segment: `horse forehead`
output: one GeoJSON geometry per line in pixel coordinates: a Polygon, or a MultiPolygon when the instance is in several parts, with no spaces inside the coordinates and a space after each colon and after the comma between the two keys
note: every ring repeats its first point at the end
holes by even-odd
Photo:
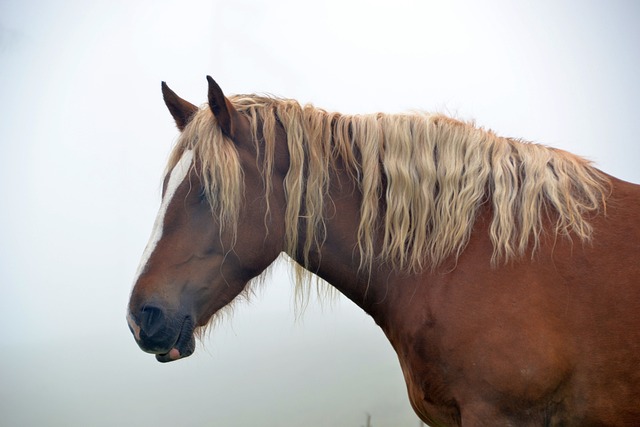
{"type": "Polygon", "coordinates": [[[192,150],[186,150],[171,171],[168,178],[161,205],[156,217],[149,241],[143,253],[136,275],[136,283],[144,270],[151,256],[155,250],[163,234],[164,219],[168,209],[169,205],[181,183],[185,180],[192,165],[194,154],[192,150]]]}
{"type": "Polygon", "coordinates": [[[163,232],[164,219],[170,209],[173,200],[177,195],[182,184],[187,180],[194,161],[194,154],[193,150],[185,150],[178,161],[173,167],[166,178],[160,207],[157,214],[154,226],[153,237],[158,239],[162,236],[163,232]]]}
{"type": "Polygon", "coordinates": [[[162,200],[170,201],[177,189],[187,176],[193,162],[194,154],[193,150],[185,150],[180,158],[169,174],[164,196],[162,200]]]}

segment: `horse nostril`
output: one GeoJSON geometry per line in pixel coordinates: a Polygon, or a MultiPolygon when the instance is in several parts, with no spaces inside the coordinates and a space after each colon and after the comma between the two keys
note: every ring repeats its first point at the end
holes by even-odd
{"type": "Polygon", "coordinates": [[[146,306],[141,309],[139,316],[140,328],[146,335],[150,337],[155,334],[164,327],[166,323],[164,311],[158,307],[150,306],[146,306]]]}

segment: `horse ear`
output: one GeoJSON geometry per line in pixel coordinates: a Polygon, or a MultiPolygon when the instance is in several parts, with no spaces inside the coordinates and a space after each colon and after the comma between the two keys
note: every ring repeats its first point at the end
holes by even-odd
{"type": "Polygon", "coordinates": [[[233,139],[236,129],[236,120],[237,112],[229,100],[224,95],[221,89],[211,76],[207,76],[208,86],[208,102],[211,110],[223,132],[229,137],[233,139]]]}
{"type": "Polygon", "coordinates": [[[162,92],[164,101],[174,119],[179,130],[182,131],[189,122],[192,116],[198,111],[198,107],[182,99],[171,90],[163,80],[162,85],[162,92]]]}

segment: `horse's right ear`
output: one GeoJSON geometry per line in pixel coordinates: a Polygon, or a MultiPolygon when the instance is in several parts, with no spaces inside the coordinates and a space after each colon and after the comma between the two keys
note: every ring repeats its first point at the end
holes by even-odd
{"type": "Polygon", "coordinates": [[[185,128],[194,114],[198,111],[198,107],[182,99],[171,90],[163,80],[162,85],[162,92],[164,101],[175,121],[178,128],[181,132],[185,128]]]}

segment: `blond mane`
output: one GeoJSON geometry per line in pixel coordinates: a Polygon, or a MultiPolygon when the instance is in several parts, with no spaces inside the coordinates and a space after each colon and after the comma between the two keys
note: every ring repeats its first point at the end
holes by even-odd
{"type": "MultiPolygon", "coordinates": [[[[608,179],[584,159],[567,152],[531,143],[497,136],[492,132],[435,113],[347,115],[327,112],[309,105],[301,106],[297,101],[250,95],[230,97],[236,109],[250,119],[257,149],[265,157],[261,164],[267,196],[271,189],[277,126],[282,125],[286,133],[291,165],[285,179],[286,201],[286,253],[295,254],[302,243],[303,265],[308,266],[310,252],[321,247],[325,238],[325,214],[330,203],[329,186],[330,173],[338,160],[357,183],[362,194],[357,246],[361,271],[369,272],[375,263],[386,262],[398,269],[415,272],[438,266],[446,259],[457,259],[467,244],[480,208],[487,203],[493,214],[489,228],[489,236],[493,245],[492,263],[496,265],[537,250],[545,221],[555,221],[555,235],[574,236],[585,243],[591,239],[592,229],[587,218],[604,206],[608,179]],[[299,242],[299,220],[305,218],[305,242],[299,242]],[[375,240],[381,230],[382,241],[375,240]]],[[[221,133],[208,107],[203,107],[183,131],[169,161],[170,170],[186,148],[194,149],[202,164],[201,171],[213,211],[223,226],[235,231],[243,188],[242,170],[235,145],[221,133]]]]}

